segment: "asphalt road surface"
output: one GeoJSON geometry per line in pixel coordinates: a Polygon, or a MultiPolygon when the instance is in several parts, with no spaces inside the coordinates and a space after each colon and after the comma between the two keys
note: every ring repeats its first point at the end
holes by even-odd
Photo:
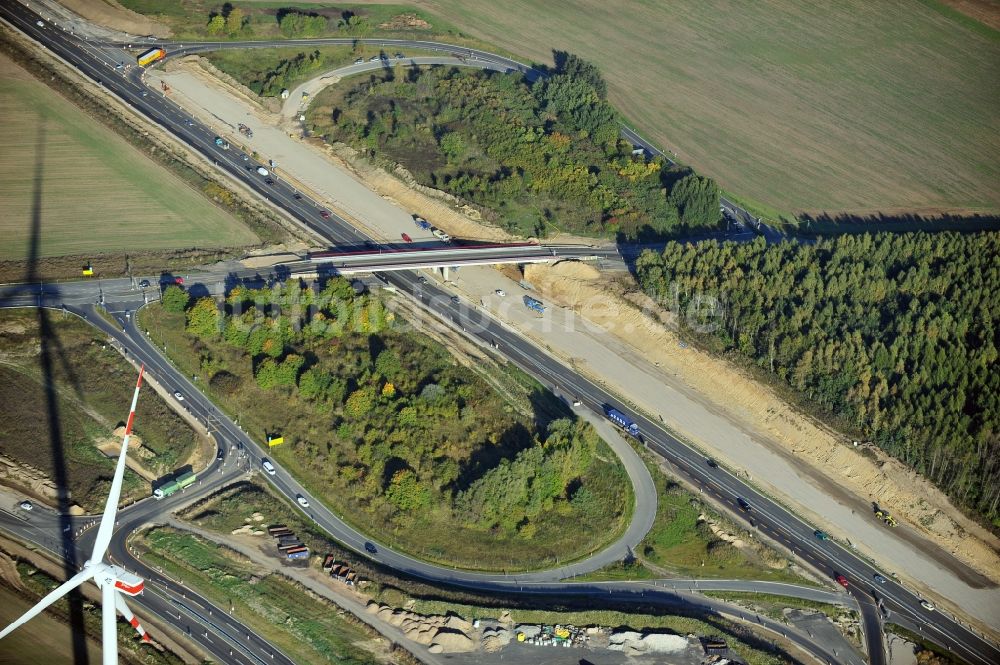
{"type": "MultiPolygon", "coordinates": [[[[416,297],[434,311],[462,326],[471,335],[490,345],[535,376],[564,392],[571,391],[588,407],[599,412],[608,404],[618,408],[637,421],[649,448],[667,459],[676,470],[740,514],[737,496],[750,503],[755,527],[825,573],[845,575],[852,583],[848,591],[854,596],[864,613],[869,655],[873,664],[884,663],[884,649],[871,593],[875,592],[891,612],[918,627],[927,638],[946,647],[970,663],[1000,663],[1000,649],[944,613],[924,610],[917,595],[892,580],[881,586],[872,581],[878,569],[840,544],[815,538],[812,527],[781,506],[724,470],[709,467],[700,453],[679,442],[655,422],[617,402],[615,397],[551,358],[528,341],[461,303],[453,303],[449,294],[432,285],[420,285],[412,272],[396,272],[386,277],[388,283],[416,297]]],[[[336,215],[321,217],[319,206],[280,180],[269,186],[254,170],[258,164],[232,151],[223,151],[214,146],[214,134],[196,123],[177,105],[142,86],[139,69],[115,70],[124,55],[118,46],[83,42],[46,23],[37,27],[38,16],[19,4],[0,3],[0,15],[24,33],[37,40],[169,132],[334,245],[360,246],[368,239],[336,215]]],[[[525,587],[524,592],[624,594],[622,598],[661,598],[677,602],[680,592],[636,591],[636,585],[568,585],[554,581],[587,569],[594,561],[567,564],[553,571],[503,576],[439,569],[381,547],[377,559],[399,571],[446,583],[460,583],[482,589],[525,587]]],[[[125,331],[111,330],[110,335],[125,335],[122,343],[133,346],[132,353],[143,357],[159,380],[187,386],[188,407],[201,409],[207,417],[213,407],[153,350],[142,346],[142,335],[127,325],[125,331]]],[[[340,541],[362,552],[366,538],[317,508],[315,520],[340,541]]],[[[303,491],[282,470],[270,478],[287,497],[303,491]]],[[[410,45],[424,49],[431,48],[426,42],[386,42],[395,48],[410,45]]],[[[43,291],[35,304],[61,305],[43,291]]],[[[803,646],[817,654],[823,650],[806,639],[803,646]]],[[[302,44],[337,43],[333,40],[305,40],[302,44]]],[[[255,47],[288,45],[280,42],[254,43],[255,47]]],[[[481,54],[499,62],[507,60],[490,54],[481,54]]],[[[91,316],[91,322],[101,328],[99,317],[91,316]]],[[[480,52],[470,52],[467,57],[480,57],[480,52]]],[[[191,48],[204,49],[212,46],[201,44],[191,48]]],[[[448,46],[450,52],[468,51],[448,46]]],[[[523,71],[525,66],[509,61],[523,71]]],[[[698,599],[703,607],[708,599],[698,599]]]]}

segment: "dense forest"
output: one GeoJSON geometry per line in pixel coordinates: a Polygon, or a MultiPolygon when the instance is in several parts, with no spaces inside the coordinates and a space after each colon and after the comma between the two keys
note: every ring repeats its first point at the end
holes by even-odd
{"type": "Polygon", "coordinates": [[[606,86],[595,67],[569,54],[559,54],[553,74],[529,83],[523,75],[440,67],[426,69],[397,67],[344,89],[331,87],[319,96],[310,111],[309,125],[312,132],[366,151],[369,155],[406,166],[420,183],[446,191],[478,205],[492,221],[521,234],[543,236],[556,229],[590,235],[669,236],[719,224],[719,190],[713,181],[633,152],[633,145],[619,137],[618,114],[605,99],[606,86]]]}
{"type": "Polygon", "coordinates": [[[623,468],[589,425],[573,419],[565,406],[530,382],[493,369],[489,378],[455,362],[450,352],[419,334],[403,329],[378,297],[356,293],[348,281],[333,278],[320,290],[292,284],[267,289],[233,288],[222,305],[210,296],[191,301],[183,290],[173,286],[164,293],[163,309],[173,314],[211,394],[248,424],[285,440],[272,454],[317,494],[339,509],[396,532],[416,550],[431,544],[446,552],[450,538],[460,535],[464,547],[492,545],[499,554],[537,548],[545,554],[595,545],[614,533],[629,511],[630,494],[623,468]],[[504,496],[503,511],[484,504],[494,496],[504,496]]]}
{"type": "Polygon", "coordinates": [[[714,346],[746,357],[829,413],[839,415],[882,448],[929,478],[960,504],[1000,526],[1000,382],[996,323],[1000,313],[1000,234],[914,233],[845,236],[804,244],[789,242],[768,246],[764,242],[685,245],[669,243],[662,254],[647,252],[637,261],[638,276],[643,289],[680,314],[704,308],[705,296],[716,298],[721,305],[712,316],[690,316],[681,324],[714,346]]]}

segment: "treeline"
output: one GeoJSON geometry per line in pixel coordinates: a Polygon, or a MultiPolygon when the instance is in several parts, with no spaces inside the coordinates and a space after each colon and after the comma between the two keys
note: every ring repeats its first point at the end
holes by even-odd
{"type": "Polygon", "coordinates": [[[343,35],[362,38],[371,33],[373,27],[368,18],[346,11],[341,14],[339,18],[333,19],[319,13],[285,9],[280,10],[273,14],[257,12],[248,15],[243,8],[226,3],[221,12],[211,12],[204,30],[210,36],[248,39],[255,36],[254,24],[260,25],[260,21],[276,21],[280,31],[286,38],[314,38],[328,36],[333,32],[339,32],[343,35]]]}
{"type": "Polygon", "coordinates": [[[294,458],[327,493],[341,493],[366,510],[404,522],[453,509],[455,520],[467,527],[528,539],[535,536],[535,521],[558,504],[577,518],[624,514],[626,477],[589,479],[599,440],[589,424],[562,420],[539,426],[533,417],[517,416],[479,376],[456,364],[445,350],[393,329],[395,319],[378,298],[356,293],[348,281],[333,278],[320,290],[292,284],[265,289],[234,287],[221,304],[209,296],[193,300],[178,286],[167,287],[161,303],[167,311],[185,314],[186,332],[199,342],[201,369],[211,390],[223,398],[246,398],[248,379],[268,395],[268,413],[257,416],[272,419],[274,430],[286,431],[284,447],[294,450],[294,458]],[[484,500],[504,496],[502,512],[484,506],[484,500]],[[295,424],[293,428],[279,425],[286,418],[295,424]]]}
{"type": "Polygon", "coordinates": [[[667,236],[719,224],[719,191],[714,182],[669,165],[661,159],[633,153],[633,145],[619,137],[618,113],[605,99],[606,85],[596,67],[570,54],[559,54],[554,72],[530,84],[522,75],[446,68],[416,69],[374,76],[344,92],[329,92],[338,96],[329,106],[318,102],[312,115],[313,131],[405,165],[421,183],[448,191],[493,212],[493,219],[518,232],[541,236],[553,228],[594,235],[667,236]]]}
{"type": "Polygon", "coordinates": [[[1000,234],[914,233],[906,234],[851,235],[804,244],[789,242],[768,246],[761,239],[749,244],[668,245],[662,254],[647,252],[636,262],[642,288],[679,314],[688,328],[725,351],[742,354],[831,414],[840,415],[883,449],[926,476],[960,504],[999,525],[1000,483],[1000,383],[996,323],[1000,314],[1000,234]],[[704,312],[716,297],[722,306],[704,312]]]}

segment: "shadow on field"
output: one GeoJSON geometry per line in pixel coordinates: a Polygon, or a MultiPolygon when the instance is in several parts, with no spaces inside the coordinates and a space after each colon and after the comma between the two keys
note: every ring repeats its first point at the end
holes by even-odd
{"type": "MultiPolygon", "coordinates": [[[[80,392],[79,384],[67,362],[60,343],[52,327],[49,310],[38,306],[37,312],[40,348],[40,366],[47,413],[41,415],[49,422],[50,442],[54,480],[58,493],[57,498],[61,529],[59,535],[64,553],[64,571],[66,580],[76,574],[78,568],[77,553],[73,538],[69,509],[70,502],[69,483],[53,367],[56,359],[61,363],[76,392],[80,392]]],[[[30,238],[25,283],[31,284],[37,280],[40,254],[45,143],[45,116],[40,119],[36,149],[36,159],[32,200],[30,238]]],[[[83,598],[78,587],[67,596],[73,643],[73,662],[77,665],[85,665],[89,663],[86,646],[86,632],[83,613],[83,598]]]]}
{"type": "Polygon", "coordinates": [[[879,214],[865,216],[861,215],[840,214],[835,216],[824,213],[819,215],[800,215],[797,233],[808,235],[827,234],[842,234],[872,232],[905,232],[922,231],[933,232],[948,231],[969,232],[1000,229],[1000,216],[975,214],[970,216],[942,215],[933,217],[914,214],[891,215],[879,214]]]}

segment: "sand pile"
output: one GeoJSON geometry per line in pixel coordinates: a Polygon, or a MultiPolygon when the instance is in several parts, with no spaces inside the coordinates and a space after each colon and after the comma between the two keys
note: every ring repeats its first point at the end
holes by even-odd
{"type": "Polygon", "coordinates": [[[409,639],[419,644],[427,645],[431,653],[451,653],[471,651],[478,645],[471,636],[473,627],[471,623],[457,616],[429,615],[422,615],[398,609],[372,601],[366,607],[367,612],[392,625],[400,628],[409,639]]]}

